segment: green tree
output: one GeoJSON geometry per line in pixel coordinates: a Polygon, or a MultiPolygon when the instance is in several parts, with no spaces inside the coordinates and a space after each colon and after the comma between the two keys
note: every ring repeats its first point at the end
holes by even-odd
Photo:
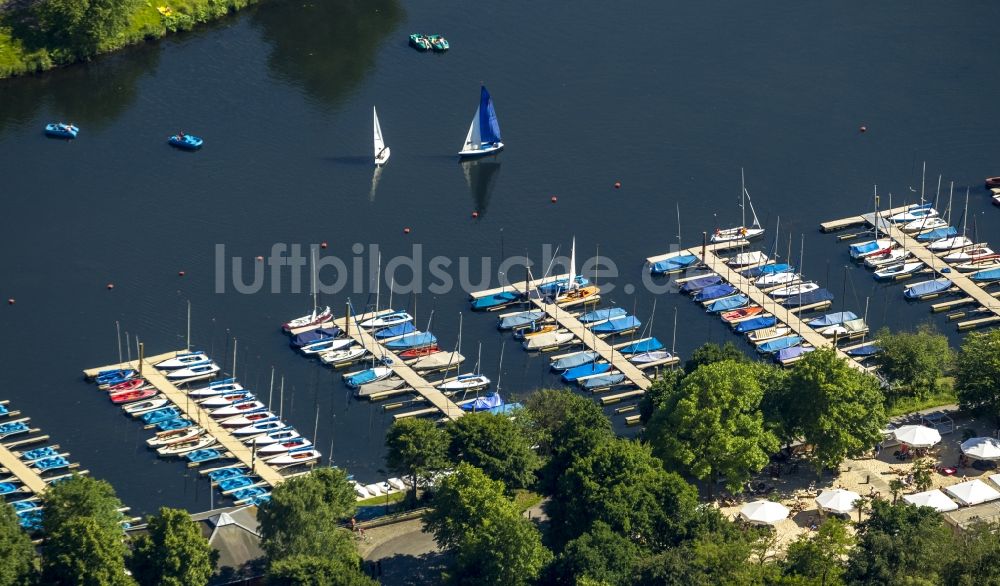
{"type": "Polygon", "coordinates": [[[718,531],[705,533],[677,547],[667,549],[660,553],[641,560],[637,565],[635,583],[645,586],[668,586],[707,585],[741,586],[752,584],[775,583],[778,571],[776,564],[760,564],[752,557],[761,549],[755,545],[765,535],[763,530],[752,529],[745,531],[735,530],[729,522],[718,531]]]}
{"type": "Polygon", "coordinates": [[[146,534],[140,536],[135,544],[129,566],[133,575],[140,584],[172,586],[193,586],[207,584],[213,573],[219,553],[210,546],[197,525],[184,510],[162,507],[158,515],[149,518],[146,534]]]}
{"type": "Polygon", "coordinates": [[[60,45],[81,56],[89,56],[95,54],[102,45],[110,43],[128,26],[129,20],[138,4],[138,0],[41,0],[35,4],[33,9],[37,22],[50,41],[60,45]]]}
{"type": "Polygon", "coordinates": [[[526,402],[523,414],[525,426],[538,448],[537,453],[546,460],[539,474],[539,490],[549,496],[554,493],[558,480],[576,457],[592,452],[597,446],[614,438],[611,424],[601,408],[591,400],[567,390],[542,390],[531,396],[526,402]]]}
{"type": "Polygon", "coordinates": [[[963,529],[961,533],[955,537],[952,558],[941,571],[942,583],[947,586],[976,586],[986,584],[1000,584],[1000,524],[994,523],[977,522],[963,529]]]}
{"type": "Polygon", "coordinates": [[[273,489],[270,501],[261,505],[258,513],[261,535],[261,545],[271,562],[295,555],[311,555],[349,561],[356,564],[357,554],[349,531],[339,525],[353,514],[356,502],[354,492],[343,470],[334,468],[320,468],[306,475],[289,479],[273,489]]]}
{"type": "Polygon", "coordinates": [[[480,412],[467,415],[452,422],[447,427],[450,437],[449,455],[454,463],[464,461],[483,470],[491,478],[503,481],[508,488],[524,488],[533,484],[536,470],[540,467],[541,462],[522,426],[506,416],[480,412]]]}
{"type": "Polygon", "coordinates": [[[782,404],[787,428],[804,438],[806,442],[814,446],[813,461],[818,469],[837,466],[846,457],[854,457],[870,451],[882,438],[882,432],[887,422],[882,393],[875,378],[851,367],[831,349],[819,349],[806,355],[792,370],[787,379],[782,404]]]}
{"type": "Polygon", "coordinates": [[[883,500],[876,500],[871,503],[871,513],[868,519],[858,525],[858,544],[850,553],[845,577],[847,582],[853,584],[878,585],[903,584],[941,584],[943,577],[941,573],[953,550],[951,533],[937,512],[927,507],[918,508],[903,501],[893,504],[883,500]]]}
{"type": "Polygon", "coordinates": [[[1000,426],[1000,330],[991,330],[987,332],[974,332],[969,334],[962,345],[956,363],[956,390],[960,405],[964,409],[972,410],[979,415],[989,417],[996,425],[1000,426]]]}
{"type": "Polygon", "coordinates": [[[720,477],[724,476],[728,490],[739,492],[754,473],[762,469],[779,446],[776,435],[765,427],[761,407],[764,391],[762,383],[768,366],[727,360],[702,366],[685,377],[678,391],[665,400],[649,422],[647,434],[655,453],[672,469],[709,481],[712,491],[720,477]]]}
{"type": "Polygon", "coordinates": [[[540,534],[532,522],[522,516],[512,500],[506,497],[504,483],[490,479],[476,467],[463,463],[457,467],[455,473],[444,478],[437,489],[432,504],[432,509],[424,518],[425,526],[433,533],[438,544],[453,553],[446,578],[448,582],[459,584],[501,584],[520,585],[532,582],[552,556],[542,545],[540,534]]]}
{"type": "Polygon", "coordinates": [[[734,345],[730,340],[721,345],[709,342],[704,344],[693,351],[690,358],[685,363],[684,368],[685,374],[690,374],[696,370],[701,366],[727,361],[732,361],[741,363],[749,361],[748,357],[734,345]]]}
{"type": "Polygon", "coordinates": [[[136,583],[126,572],[125,560],[127,553],[123,532],[120,526],[110,527],[103,523],[95,516],[73,516],[60,523],[54,531],[48,532],[43,553],[43,567],[42,582],[49,585],[70,586],[130,586],[136,583]]]}
{"type": "Polygon", "coordinates": [[[406,418],[395,422],[388,431],[386,439],[387,454],[386,459],[389,469],[400,474],[409,476],[412,480],[414,500],[418,493],[417,488],[420,483],[429,479],[434,473],[444,469],[449,465],[447,454],[449,439],[447,433],[431,421],[418,418],[406,418]]]}
{"type": "Polygon", "coordinates": [[[267,576],[267,584],[275,586],[377,586],[378,582],[370,578],[363,573],[357,563],[350,564],[341,559],[334,559],[323,556],[293,555],[274,562],[269,566],[267,576]]]}
{"type": "Polygon", "coordinates": [[[945,371],[951,367],[954,357],[946,336],[942,334],[930,323],[917,326],[916,331],[891,333],[888,329],[881,330],[877,337],[879,345],[882,350],[875,358],[880,373],[888,379],[893,387],[917,396],[924,396],[939,390],[939,381],[945,371]]]}
{"type": "Polygon", "coordinates": [[[30,539],[20,526],[13,507],[5,503],[0,503],[0,586],[15,586],[31,582],[36,572],[37,564],[34,548],[30,539]]]}
{"type": "Polygon", "coordinates": [[[796,576],[817,584],[832,586],[841,583],[846,564],[844,560],[853,543],[853,539],[847,530],[847,524],[835,518],[829,518],[823,523],[815,536],[803,535],[789,545],[783,565],[783,571],[786,576],[796,576]]]}
{"type": "Polygon", "coordinates": [[[684,370],[675,368],[666,371],[652,383],[651,387],[644,393],[639,403],[640,421],[644,426],[647,423],[658,408],[668,397],[676,392],[684,376],[684,370]]]}
{"type": "Polygon", "coordinates": [[[110,483],[83,475],[75,475],[70,478],[52,485],[44,494],[43,499],[44,503],[43,528],[46,534],[56,533],[63,524],[78,517],[90,517],[108,530],[122,532],[121,524],[124,518],[120,510],[123,506],[110,483]]]}
{"type": "Polygon", "coordinates": [[[550,534],[555,542],[560,543],[573,539],[590,530],[594,522],[600,521],[642,547],[660,549],[677,543],[687,536],[694,521],[698,500],[697,491],[677,474],[665,471],[660,461],[652,455],[650,447],[631,440],[616,439],[601,444],[592,453],[580,455],[560,479],[557,490],[547,510],[550,517],[550,534]]]}
{"type": "Polygon", "coordinates": [[[611,586],[628,586],[634,583],[633,567],[642,556],[642,550],[629,539],[614,531],[604,521],[596,521],[588,532],[569,542],[552,565],[547,582],[561,586],[575,586],[583,579],[588,579],[600,584],[611,586]]]}

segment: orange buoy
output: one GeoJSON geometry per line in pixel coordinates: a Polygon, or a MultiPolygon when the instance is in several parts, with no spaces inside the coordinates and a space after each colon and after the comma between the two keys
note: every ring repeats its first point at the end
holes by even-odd
{"type": "Polygon", "coordinates": [[[472,214],[472,218],[474,218],[474,219],[479,217],[479,215],[478,211],[473,211],[472,214]]]}
{"type": "Polygon", "coordinates": [[[262,256],[257,256],[256,259],[258,262],[262,262],[264,259],[264,257],[262,256]]]}
{"type": "Polygon", "coordinates": [[[8,302],[9,305],[14,305],[15,303],[15,299],[13,298],[8,298],[7,302],[8,302]]]}
{"type": "Polygon", "coordinates": [[[326,241],[322,241],[324,242],[321,242],[320,246],[322,249],[326,249],[328,247],[328,243],[326,241]]]}
{"type": "Polygon", "coordinates": [[[865,133],[867,130],[867,126],[863,125],[861,126],[860,126],[859,130],[861,133],[865,133]]]}
{"type": "Polygon", "coordinates": [[[108,283],[106,287],[109,291],[110,290],[114,289],[114,284],[112,283],[108,283]]]}
{"type": "Polygon", "coordinates": [[[622,185],[620,181],[616,181],[614,185],[615,190],[616,189],[620,189],[622,185]]]}
{"type": "Polygon", "coordinates": [[[178,272],[178,276],[182,277],[186,275],[185,271],[182,270],[178,272]]]}
{"type": "Polygon", "coordinates": [[[411,231],[412,230],[408,227],[406,227],[403,229],[403,233],[405,234],[409,234],[411,231]]]}
{"type": "Polygon", "coordinates": [[[555,196],[553,195],[550,200],[552,203],[556,203],[558,200],[557,196],[555,196]]]}

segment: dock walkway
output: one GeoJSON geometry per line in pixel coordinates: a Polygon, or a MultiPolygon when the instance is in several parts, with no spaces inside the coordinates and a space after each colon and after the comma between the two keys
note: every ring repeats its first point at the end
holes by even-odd
{"type": "Polygon", "coordinates": [[[137,360],[85,370],[84,375],[92,379],[99,371],[122,368],[140,369],[141,376],[180,409],[186,417],[200,426],[210,435],[216,439],[220,447],[231,454],[245,466],[250,469],[272,488],[280,483],[286,478],[269,465],[254,456],[252,448],[244,444],[215,420],[183,391],[179,389],[152,365],[161,361],[169,359],[185,351],[181,350],[144,358],[141,363],[137,360]]]}
{"type": "Polygon", "coordinates": [[[7,469],[14,476],[35,495],[41,495],[47,487],[47,484],[34,469],[26,465],[6,447],[0,443],[0,466],[7,469]]]}

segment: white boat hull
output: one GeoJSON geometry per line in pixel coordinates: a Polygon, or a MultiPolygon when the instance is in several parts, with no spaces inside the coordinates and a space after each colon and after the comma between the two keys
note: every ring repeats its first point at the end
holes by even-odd
{"type": "Polygon", "coordinates": [[[504,142],[499,142],[479,149],[464,149],[458,153],[459,158],[468,159],[486,156],[498,153],[504,149],[504,142]]]}

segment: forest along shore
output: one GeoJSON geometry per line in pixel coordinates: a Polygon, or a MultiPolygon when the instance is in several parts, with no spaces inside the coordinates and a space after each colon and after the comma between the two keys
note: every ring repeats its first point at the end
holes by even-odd
{"type": "Polygon", "coordinates": [[[49,70],[57,67],[87,60],[147,40],[161,38],[170,33],[192,29],[195,25],[215,20],[256,3],[260,0],[158,0],[150,2],[135,0],[0,0],[0,79],[49,70]]]}

